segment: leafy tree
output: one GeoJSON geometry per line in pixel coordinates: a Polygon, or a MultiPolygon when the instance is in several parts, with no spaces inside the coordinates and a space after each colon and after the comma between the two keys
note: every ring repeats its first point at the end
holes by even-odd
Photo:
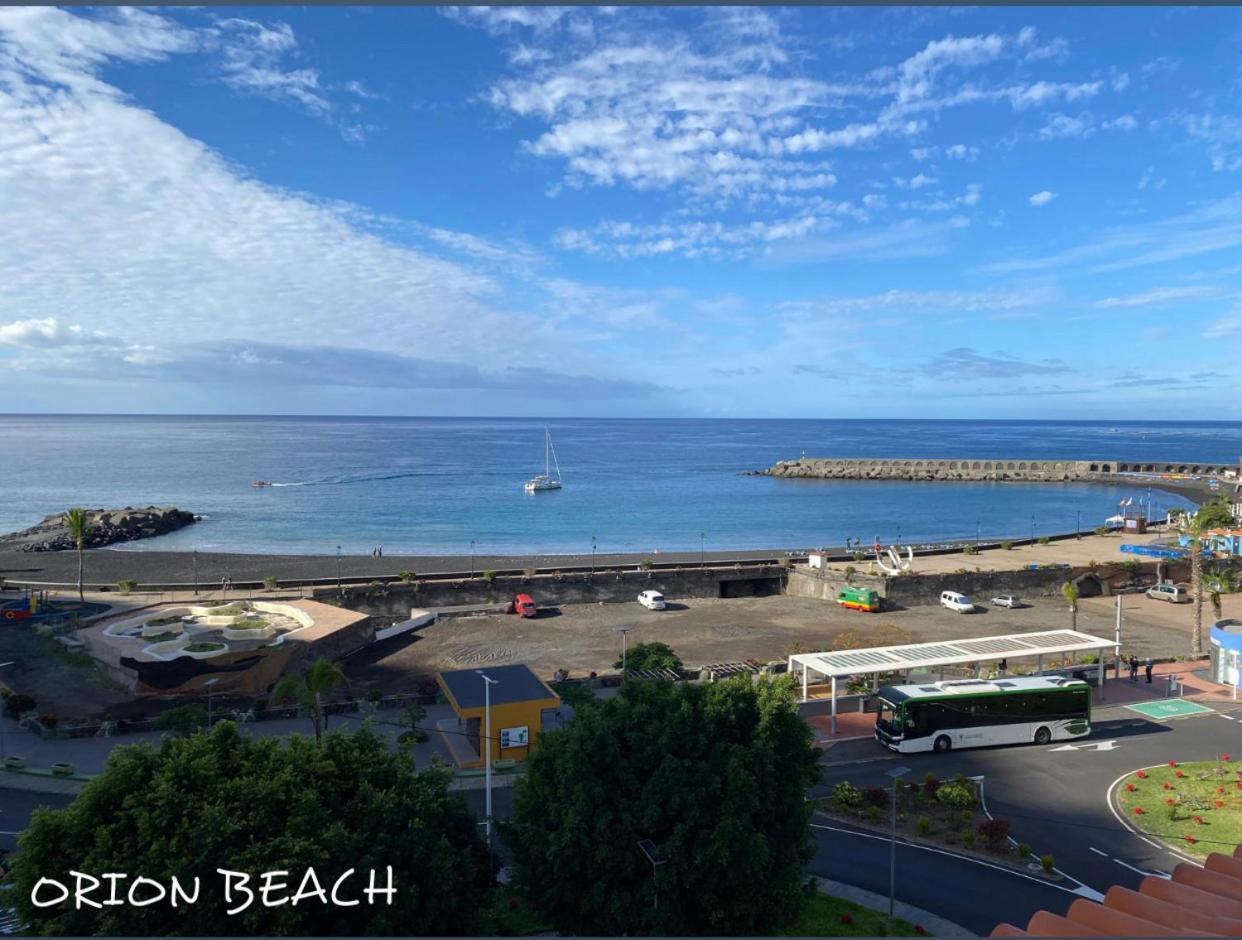
{"type": "Polygon", "coordinates": [[[1234,525],[1232,509],[1227,499],[1223,497],[1217,497],[1202,506],[1195,515],[1195,519],[1203,531],[1214,528],[1228,528],[1234,525]]]}
{"type": "Polygon", "coordinates": [[[29,694],[14,692],[3,697],[3,703],[5,712],[14,718],[18,718],[25,713],[34,710],[37,704],[35,699],[29,694]]]}
{"type": "Polygon", "coordinates": [[[797,716],[791,677],[754,683],[747,677],[698,686],[661,682],[624,684],[618,695],[582,711],[562,730],[544,734],[516,787],[513,821],[504,830],[512,851],[518,885],[562,934],[767,935],[799,914],[804,863],[813,855],[805,790],[819,779],[811,729],[797,716]],[[650,839],[663,863],[655,869],[638,844],[650,839]]]}
{"type": "Polygon", "coordinates": [[[1203,578],[1204,589],[1208,592],[1217,622],[1223,618],[1221,594],[1230,593],[1234,587],[1233,573],[1227,568],[1219,568],[1213,571],[1204,573],[1203,578]]]}
{"type": "Polygon", "coordinates": [[[90,528],[86,509],[76,507],[68,510],[65,515],[66,522],[71,537],[74,541],[77,554],[77,585],[80,602],[84,600],[83,584],[84,547],[90,528]]]}
{"type": "Polygon", "coordinates": [[[1185,522],[1183,529],[1189,537],[1189,546],[1191,566],[1191,586],[1194,604],[1194,611],[1191,656],[1196,658],[1202,655],[1203,649],[1202,628],[1203,592],[1202,535],[1206,527],[1197,515],[1185,522]]]}
{"type": "MultiPolygon", "coordinates": [[[[635,645],[627,650],[624,660],[624,667],[627,671],[668,669],[679,670],[682,666],[681,660],[667,644],[660,642],[649,642],[635,645]]],[[[613,666],[619,669],[623,667],[623,659],[618,659],[613,666]]]]}
{"type": "MultiPolygon", "coordinates": [[[[20,841],[14,864],[15,898],[21,917],[35,934],[80,936],[311,935],[342,936],[449,934],[468,932],[488,882],[487,856],[472,815],[457,795],[449,793],[450,772],[438,768],[416,773],[407,754],[395,752],[366,727],[352,734],[333,732],[319,748],[303,736],[250,740],[225,720],[208,733],[165,740],[159,749],[143,744],[117,748],[103,772],[64,810],[38,810],[20,841]],[[38,909],[30,901],[31,888],[44,876],[72,884],[70,869],[90,873],[127,872],[167,884],[174,874],[187,889],[200,877],[198,903],[175,908],[166,902],[140,907],[127,904],[74,911],[72,902],[38,909]],[[268,908],[258,898],[244,911],[230,917],[224,895],[218,868],[251,873],[250,888],[258,889],[262,872],[287,871],[285,897],[295,894],[309,866],[327,891],[351,867],[356,873],[342,885],[341,897],[363,901],[352,908],[324,905],[315,898],[268,908]],[[366,902],[367,873],[374,868],[378,886],[386,885],[389,864],[397,891],[392,904],[366,902]]],[[[95,897],[107,896],[106,881],[95,897]]]]}
{"type": "Polygon", "coordinates": [[[278,683],[272,694],[272,700],[278,704],[292,700],[310,709],[316,743],[322,743],[324,728],[323,696],[346,682],[344,672],[333,662],[320,656],[301,676],[287,676],[278,683]]]}
{"type": "Polygon", "coordinates": [[[190,734],[205,727],[207,723],[207,711],[203,706],[192,704],[173,708],[160,714],[156,719],[156,726],[157,730],[183,735],[190,734]]]}
{"type": "Polygon", "coordinates": [[[1071,615],[1071,629],[1076,630],[1077,624],[1078,600],[1079,602],[1080,594],[1078,587],[1072,582],[1065,582],[1062,586],[1062,593],[1068,604],[1071,615]]]}
{"type": "Polygon", "coordinates": [[[561,699],[562,703],[571,707],[576,712],[595,703],[599,700],[591,688],[586,682],[565,681],[553,685],[553,689],[561,699]]]}

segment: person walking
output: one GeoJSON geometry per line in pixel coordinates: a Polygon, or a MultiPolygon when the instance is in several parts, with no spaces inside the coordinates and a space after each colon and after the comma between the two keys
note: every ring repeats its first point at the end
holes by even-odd
{"type": "Polygon", "coordinates": [[[1131,655],[1128,662],[1130,673],[1130,680],[1132,684],[1136,684],[1138,672],[1139,664],[1137,657],[1133,655],[1131,655]]]}
{"type": "Polygon", "coordinates": [[[1147,656],[1145,663],[1145,675],[1147,684],[1151,684],[1153,680],[1152,678],[1153,672],[1153,662],[1151,658],[1147,656]]]}

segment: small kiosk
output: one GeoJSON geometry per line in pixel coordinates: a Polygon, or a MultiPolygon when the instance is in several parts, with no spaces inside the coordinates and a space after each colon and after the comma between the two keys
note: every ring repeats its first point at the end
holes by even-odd
{"type": "Polygon", "coordinates": [[[1213,681],[1233,688],[1235,697],[1242,677],[1242,619],[1225,619],[1214,622],[1210,629],[1210,675],[1213,681]]]}
{"type": "Polygon", "coordinates": [[[547,712],[556,712],[561,704],[559,697],[524,664],[440,672],[437,681],[456,715],[455,728],[440,727],[456,763],[465,770],[484,767],[485,759],[481,745],[484,734],[486,708],[490,706],[491,746],[492,761],[524,761],[536,744],[547,712]]]}

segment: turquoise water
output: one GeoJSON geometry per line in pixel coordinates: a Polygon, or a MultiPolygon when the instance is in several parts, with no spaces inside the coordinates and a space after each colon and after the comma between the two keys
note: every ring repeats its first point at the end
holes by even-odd
{"type": "MultiPolygon", "coordinates": [[[[478,552],[589,552],[593,535],[601,552],[693,550],[712,550],[840,545],[846,538],[918,541],[975,535],[1022,537],[1056,532],[1093,527],[1114,512],[1121,498],[1147,499],[1147,488],[1066,485],[789,481],[740,475],[798,455],[853,457],[1075,459],[1236,463],[1242,451],[1242,424],[957,421],[605,420],[548,420],[565,483],[563,490],[527,495],[521,483],[543,469],[543,421],[519,419],[0,416],[0,531],[18,530],[67,507],[172,504],[205,515],[203,524],[128,548],[307,553],[365,553],[382,544],[386,553],[467,553],[472,539],[478,552]],[[280,484],[263,490],[250,487],[256,478],[280,484]]],[[[1151,491],[1158,510],[1186,503],[1176,496],[1151,491]]]]}

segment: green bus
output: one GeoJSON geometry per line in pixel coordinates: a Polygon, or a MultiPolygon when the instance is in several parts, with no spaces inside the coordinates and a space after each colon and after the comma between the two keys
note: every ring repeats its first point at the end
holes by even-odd
{"type": "Polygon", "coordinates": [[[1090,732],[1090,686],[1079,678],[1041,677],[948,681],[927,684],[883,687],[876,694],[879,704],[875,733],[876,739],[890,749],[904,753],[928,751],[945,752],[953,748],[974,747],[1028,743],[1042,744],[1085,736],[1090,732]]]}
{"type": "Polygon", "coordinates": [[[846,586],[837,594],[836,603],[845,608],[877,613],[881,608],[881,601],[877,591],[856,587],[846,586]]]}

